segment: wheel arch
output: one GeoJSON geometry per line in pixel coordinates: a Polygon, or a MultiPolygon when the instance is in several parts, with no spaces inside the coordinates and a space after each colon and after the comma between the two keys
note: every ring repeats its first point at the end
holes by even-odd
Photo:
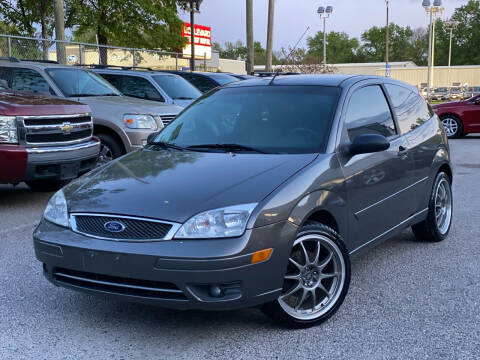
{"type": "Polygon", "coordinates": [[[95,124],[94,127],[94,135],[101,133],[110,135],[115,138],[122,147],[125,153],[126,153],[128,148],[129,148],[129,144],[126,144],[124,139],[118,134],[118,132],[111,128],[102,124],[95,124]]]}

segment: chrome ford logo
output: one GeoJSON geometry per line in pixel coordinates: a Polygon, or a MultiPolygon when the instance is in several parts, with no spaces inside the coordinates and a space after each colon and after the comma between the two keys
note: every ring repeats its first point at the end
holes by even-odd
{"type": "Polygon", "coordinates": [[[104,225],[105,230],[116,233],[124,231],[126,227],[122,222],[116,221],[108,221],[110,222],[106,222],[104,225]]]}

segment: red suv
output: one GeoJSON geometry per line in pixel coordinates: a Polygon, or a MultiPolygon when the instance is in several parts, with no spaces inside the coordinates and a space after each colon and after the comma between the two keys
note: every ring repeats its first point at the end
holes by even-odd
{"type": "Polygon", "coordinates": [[[480,133],[480,95],[476,96],[464,101],[443,103],[432,106],[434,110],[441,119],[446,131],[448,138],[457,138],[470,133],[480,133]]]}
{"type": "Polygon", "coordinates": [[[100,148],[100,144],[97,138],[92,137],[93,125],[89,106],[58,98],[41,96],[33,93],[20,92],[6,89],[0,91],[0,183],[7,183],[16,184],[24,181],[34,190],[47,191],[62,187],[68,181],[90,170],[95,167],[100,148]]]}

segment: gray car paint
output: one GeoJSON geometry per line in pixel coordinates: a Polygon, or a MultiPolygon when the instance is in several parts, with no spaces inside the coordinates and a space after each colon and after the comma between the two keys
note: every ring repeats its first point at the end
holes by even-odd
{"type": "MultiPolygon", "coordinates": [[[[65,191],[70,210],[143,216],[182,222],[198,212],[221,206],[252,202],[259,202],[248,223],[247,230],[241,237],[229,239],[179,240],[145,243],[118,242],[101,240],[81,235],[43,220],[34,233],[36,256],[45,266],[45,276],[55,284],[70,287],[57,281],[51,273],[56,266],[111,275],[174,282],[185,294],[188,300],[183,302],[133,297],[109,293],[129,300],[182,309],[195,308],[210,310],[230,309],[256,305],[276,299],[280,293],[289,252],[299,230],[312,217],[334,220],[330,224],[340,233],[350,254],[355,255],[426,218],[426,209],[436,173],[443,167],[450,171],[448,141],[437,115],[407,135],[402,134],[392,139],[390,148],[384,152],[351,156],[345,152],[346,141],[343,121],[344,109],[356,88],[369,84],[398,83],[393,80],[377,77],[330,76],[312,77],[306,76],[284,77],[280,76],[274,85],[316,85],[341,86],[343,90],[332,124],[326,154],[296,155],[227,154],[165,151],[152,152],[145,150],[128,155],[75,181],[65,191]],[[191,284],[216,284],[236,280],[242,281],[242,298],[226,301],[199,298],[191,284]],[[252,252],[270,247],[274,249],[269,261],[252,265],[247,262],[252,252]],[[381,169],[386,175],[373,184],[365,184],[365,173],[373,169],[381,169]],[[400,145],[408,145],[408,154],[398,154],[400,145]],[[161,191],[168,186],[170,191],[161,191]]],[[[269,78],[228,85],[245,87],[263,85],[269,78]]]]}

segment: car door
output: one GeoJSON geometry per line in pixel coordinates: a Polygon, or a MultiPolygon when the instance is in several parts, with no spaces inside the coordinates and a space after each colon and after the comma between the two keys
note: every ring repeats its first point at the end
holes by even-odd
{"type": "Polygon", "coordinates": [[[392,105],[397,121],[401,135],[405,138],[409,145],[409,151],[413,161],[411,193],[413,193],[409,201],[412,206],[410,216],[411,216],[425,208],[424,200],[425,194],[431,192],[428,188],[428,179],[431,174],[431,167],[438,148],[438,135],[434,128],[437,126],[436,119],[432,119],[434,112],[419,93],[406,86],[395,84],[385,84],[385,88],[391,100],[392,105]]]}
{"type": "Polygon", "coordinates": [[[478,96],[469,100],[467,105],[462,108],[463,114],[462,120],[464,123],[464,127],[466,132],[476,133],[480,132],[480,96],[478,96]]]}
{"type": "Polygon", "coordinates": [[[408,151],[408,142],[398,133],[396,124],[382,86],[378,84],[369,84],[351,90],[346,100],[343,115],[343,128],[341,136],[341,144],[350,144],[359,134],[379,134],[384,136],[390,141],[390,146],[387,150],[375,153],[362,154],[353,156],[341,153],[339,157],[344,174],[349,206],[349,232],[354,235],[354,248],[358,248],[392,230],[409,216],[409,193],[408,189],[411,184],[411,179],[412,160],[408,151]]]}

